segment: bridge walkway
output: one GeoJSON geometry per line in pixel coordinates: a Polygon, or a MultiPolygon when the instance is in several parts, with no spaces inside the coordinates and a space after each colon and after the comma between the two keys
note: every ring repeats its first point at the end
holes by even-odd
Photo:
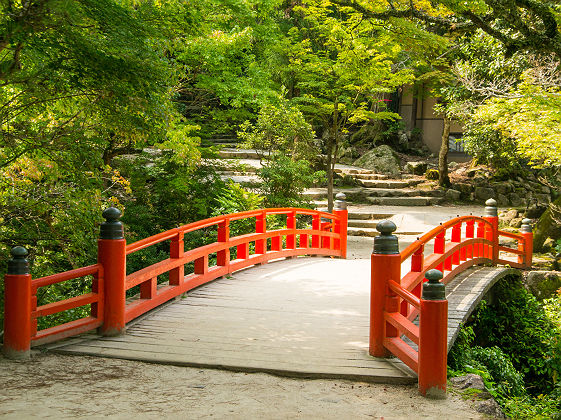
{"type": "MultiPolygon", "coordinates": [[[[307,257],[278,261],[237,272],[230,277],[221,279],[191,291],[186,296],[147,314],[128,326],[126,335],[112,338],[88,334],[47,346],[50,350],[62,353],[119,358],[157,363],[252,372],[258,371],[290,376],[317,378],[339,378],[384,383],[412,383],[417,381],[416,374],[396,358],[386,359],[368,356],[370,273],[370,261],[307,257]]],[[[472,268],[456,277],[448,286],[449,311],[448,348],[456,337],[459,324],[466,319],[492,284],[507,273],[509,268],[472,268]]]]}

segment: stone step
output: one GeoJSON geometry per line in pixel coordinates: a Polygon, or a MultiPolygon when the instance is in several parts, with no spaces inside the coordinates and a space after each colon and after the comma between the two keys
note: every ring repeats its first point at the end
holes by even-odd
{"type": "Polygon", "coordinates": [[[363,220],[349,219],[348,222],[348,227],[359,228],[364,228],[375,229],[377,225],[380,221],[384,219],[385,218],[380,218],[382,219],[373,219],[363,220]]]}
{"type": "Polygon", "coordinates": [[[233,159],[231,158],[240,159],[261,159],[258,153],[254,151],[244,150],[238,150],[231,148],[227,148],[229,149],[224,149],[219,151],[218,156],[223,159],[233,159]]]}
{"type": "Polygon", "coordinates": [[[402,206],[425,206],[442,203],[443,198],[437,197],[367,197],[368,201],[375,205],[402,206]]]}
{"type": "Polygon", "coordinates": [[[444,192],[439,190],[424,190],[418,189],[398,188],[392,189],[394,188],[366,188],[365,193],[370,197],[415,197],[419,196],[424,197],[440,197],[444,196],[444,192]]]}
{"type": "Polygon", "coordinates": [[[358,180],[364,187],[373,188],[379,188],[394,189],[405,188],[417,185],[424,181],[417,179],[411,179],[407,180],[358,180]]]}
{"type": "Polygon", "coordinates": [[[395,215],[393,214],[381,213],[359,212],[353,212],[349,211],[348,216],[349,220],[381,220],[389,218],[395,215]]]}
{"type": "MultiPolygon", "coordinates": [[[[348,227],[347,234],[348,232],[348,236],[376,237],[380,234],[375,228],[353,227],[348,227]]],[[[404,232],[397,230],[399,231],[393,233],[396,235],[419,235],[423,232],[404,232]]]]}

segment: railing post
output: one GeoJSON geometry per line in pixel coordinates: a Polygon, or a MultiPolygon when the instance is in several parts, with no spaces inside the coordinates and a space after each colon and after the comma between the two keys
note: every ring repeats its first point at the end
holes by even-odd
{"type": "MultiPolygon", "coordinates": [[[[444,254],[445,250],[445,238],[446,230],[442,231],[436,235],[434,243],[434,253],[437,254],[444,254]]],[[[443,271],[444,263],[440,263],[437,267],[438,270],[443,271]]],[[[442,225],[442,223],[439,224],[442,225]]]]}
{"type": "Polygon", "coordinates": [[[447,336],[448,302],[445,296],[445,285],[439,281],[443,278],[442,272],[433,269],[428,271],[424,276],[429,280],[423,284],[419,324],[419,363],[418,382],[419,392],[426,397],[442,399],[446,397],[447,371],[447,336]]]}
{"type": "MultiPolygon", "coordinates": [[[[266,233],[266,212],[264,211],[256,216],[256,233],[266,233]]],[[[255,241],[255,254],[266,254],[267,248],[266,243],[266,239],[259,239],[255,241]]]]}
{"type": "MultiPolygon", "coordinates": [[[[286,225],[287,230],[295,230],[296,228],[296,213],[297,212],[293,211],[287,214],[287,218],[286,225]]],[[[296,247],[296,237],[295,233],[290,233],[286,235],[286,248],[289,249],[295,249],[296,247]]]]}
{"type": "MultiPolygon", "coordinates": [[[[466,222],[466,226],[465,233],[466,239],[470,239],[474,238],[475,230],[475,219],[468,219],[466,222]]],[[[467,245],[469,246],[463,248],[466,250],[465,255],[465,260],[469,260],[473,258],[474,257],[473,252],[473,245],[467,245]]]]}
{"type": "Polygon", "coordinates": [[[524,239],[523,243],[519,243],[518,249],[523,251],[525,254],[518,256],[518,262],[524,264],[526,268],[531,268],[532,264],[533,252],[533,234],[531,224],[530,226],[531,220],[526,218],[522,222],[520,233],[524,239]]]}
{"type": "Polygon", "coordinates": [[[397,336],[398,332],[392,325],[386,325],[384,318],[384,311],[387,309],[397,313],[398,309],[398,298],[390,295],[388,285],[388,280],[393,280],[399,284],[401,280],[401,257],[399,253],[398,237],[392,234],[397,229],[395,224],[387,219],[378,223],[376,229],[380,232],[380,236],[374,237],[374,248],[371,257],[371,288],[370,311],[370,334],[369,351],[370,355],[377,357],[386,357],[391,354],[384,346],[384,338],[397,336]]]}
{"type": "MultiPolygon", "coordinates": [[[[498,218],[497,203],[494,199],[490,199],[486,201],[485,214],[484,218],[492,225],[490,230],[487,226],[485,238],[492,242],[492,246],[486,254],[485,256],[491,259],[493,264],[497,264],[499,251],[498,249],[499,245],[498,238],[498,218]]],[[[486,251],[488,248],[486,245],[486,251]]]]}
{"type": "Polygon", "coordinates": [[[340,235],[340,239],[335,239],[334,249],[340,250],[341,254],[341,258],[346,259],[347,253],[347,240],[348,218],[348,212],[347,208],[346,195],[343,193],[338,193],[336,196],[335,206],[334,209],[333,214],[337,216],[335,220],[334,232],[340,235]]]}
{"type": "Polygon", "coordinates": [[[7,358],[16,359],[25,359],[30,357],[31,331],[31,278],[28,260],[26,258],[28,251],[23,247],[17,246],[11,249],[11,253],[12,259],[8,261],[8,266],[7,273],[4,278],[4,324],[3,353],[7,358]]]}
{"type": "MultiPolygon", "coordinates": [[[[177,236],[171,239],[170,246],[170,258],[174,259],[178,259],[182,257],[184,253],[184,232],[178,232],[177,236]]],[[[184,265],[182,265],[169,271],[169,285],[179,285],[183,282],[184,274],[184,265]]]]}
{"type": "MultiPolygon", "coordinates": [[[[484,239],[485,237],[485,224],[483,221],[479,220],[477,223],[476,237],[479,239],[484,239]]],[[[475,245],[474,250],[474,257],[482,258],[487,256],[484,253],[484,244],[480,243],[479,243],[475,245]]]]}
{"type": "MultiPolygon", "coordinates": [[[[457,224],[452,227],[451,238],[451,242],[457,244],[461,243],[461,232],[462,222],[458,222],[457,224]]],[[[460,255],[460,251],[456,251],[452,256],[452,264],[459,265],[461,260],[460,255]]]]}
{"type": "Polygon", "coordinates": [[[115,336],[125,332],[126,281],[126,241],[124,237],[123,225],[119,220],[121,213],[116,207],[109,207],[102,214],[106,221],[101,224],[100,229],[100,238],[98,241],[98,262],[103,266],[104,280],[104,306],[103,323],[100,329],[100,333],[105,336],[115,336]]]}
{"type": "MultiPolygon", "coordinates": [[[[218,224],[217,235],[217,242],[228,242],[230,237],[229,219],[227,219],[222,222],[218,224]]],[[[229,248],[217,251],[217,266],[228,266],[230,262],[230,252],[229,248]]]]}

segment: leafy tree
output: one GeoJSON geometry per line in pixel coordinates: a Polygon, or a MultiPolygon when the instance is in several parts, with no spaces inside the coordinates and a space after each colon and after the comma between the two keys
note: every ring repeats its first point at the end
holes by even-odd
{"type": "Polygon", "coordinates": [[[283,74],[288,86],[292,86],[293,102],[315,123],[325,128],[321,138],[324,142],[325,164],[328,186],[328,210],[333,208],[333,176],[337,153],[342,137],[347,134],[350,126],[359,122],[400,118],[397,114],[383,110],[378,111],[373,106],[379,93],[390,91],[412,79],[410,71],[393,67],[393,61],[401,50],[392,35],[381,26],[361,19],[361,15],[348,8],[340,9],[329,1],[310,0],[294,8],[294,26],[290,28],[284,49],[288,62],[283,74]]]}
{"type": "Polygon", "coordinates": [[[301,158],[314,159],[314,133],[310,124],[306,122],[303,115],[299,109],[289,103],[289,101],[282,97],[277,104],[265,104],[259,112],[257,121],[254,126],[248,121],[241,125],[237,135],[244,141],[242,147],[255,149],[265,157],[269,157],[276,153],[291,155],[294,160],[301,158]]]}

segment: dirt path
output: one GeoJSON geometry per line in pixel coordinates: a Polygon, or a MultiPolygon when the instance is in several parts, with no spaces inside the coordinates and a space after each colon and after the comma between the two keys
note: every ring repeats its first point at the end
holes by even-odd
{"type": "Polygon", "coordinates": [[[233,419],[344,419],[367,418],[400,419],[432,418],[447,419],[485,419],[452,391],[445,401],[428,400],[419,396],[414,386],[392,386],[329,380],[307,380],[283,378],[260,373],[252,374],[148,364],[123,360],[48,354],[36,354],[29,362],[13,362],[0,357],[0,418],[13,419],[40,418],[106,418],[139,419],[161,418],[184,419],[216,418],[233,419]]]}

